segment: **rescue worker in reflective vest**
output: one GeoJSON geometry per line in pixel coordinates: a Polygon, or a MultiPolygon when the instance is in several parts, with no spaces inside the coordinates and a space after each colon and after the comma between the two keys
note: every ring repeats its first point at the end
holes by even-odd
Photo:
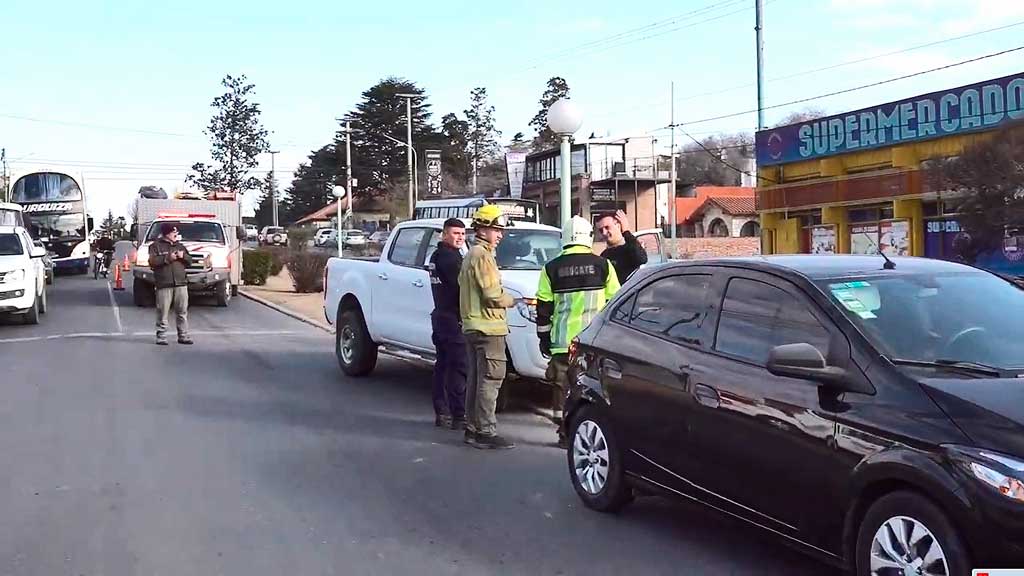
{"type": "Polygon", "coordinates": [[[469,365],[466,394],[466,421],[465,442],[474,447],[485,449],[502,449],[513,448],[514,444],[497,434],[496,408],[499,391],[506,374],[506,349],[505,338],[508,332],[505,309],[514,306],[514,298],[504,291],[494,253],[509,223],[500,207],[490,204],[478,209],[472,220],[476,241],[464,260],[459,277],[460,314],[469,349],[469,365]]]}
{"type": "Polygon", "coordinates": [[[562,409],[568,388],[567,374],[569,345],[574,338],[587,327],[593,318],[618,291],[620,285],[615,269],[606,258],[593,254],[593,228],[587,220],[574,215],[565,225],[562,232],[563,252],[545,265],[541,273],[537,294],[537,329],[542,354],[550,358],[545,378],[557,386],[555,406],[556,422],[559,426],[558,439],[560,447],[567,447],[562,424],[562,409]]]}

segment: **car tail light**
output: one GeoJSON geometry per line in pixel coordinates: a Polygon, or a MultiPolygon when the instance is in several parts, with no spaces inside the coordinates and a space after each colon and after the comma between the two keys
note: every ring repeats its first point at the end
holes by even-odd
{"type": "Polygon", "coordinates": [[[574,338],[570,343],[568,348],[569,362],[571,364],[575,362],[578,354],[579,349],[579,345],[578,338],[574,338]]]}

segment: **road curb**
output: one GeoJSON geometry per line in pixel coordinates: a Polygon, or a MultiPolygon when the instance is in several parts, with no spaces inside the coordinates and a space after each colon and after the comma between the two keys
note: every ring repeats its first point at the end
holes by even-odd
{"type": "Polygon", "coordinates": [[[292,310],[251,293],[241,288],[238,293],[242,296],[255,302],[300,321],[320,329],[328,333],[333,334],[334,330],[328,325],[309,318],[292,310]]]}

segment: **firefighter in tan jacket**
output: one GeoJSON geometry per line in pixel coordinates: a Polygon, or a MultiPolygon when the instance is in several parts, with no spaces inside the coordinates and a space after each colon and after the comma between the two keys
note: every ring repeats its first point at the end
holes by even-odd
{"type": "Polygon", "coordinates": [[[514,306],[514,299],[503,290],[499,271],[495,258],[495,251],[508,224],[505,216],[497,205],[485,205],[476,212],[472,221],[476,236],[475,243],[464,260],[459,277],[461,322],[468,343],[469,357],[466,397],[466,421],[465,442],[475,447],[487,449],[511,448],[515,445],[497,434],[496,405],[499,391],[506,374],[506,351],[505,338],[508,332],[505,309],[514,306]]]}

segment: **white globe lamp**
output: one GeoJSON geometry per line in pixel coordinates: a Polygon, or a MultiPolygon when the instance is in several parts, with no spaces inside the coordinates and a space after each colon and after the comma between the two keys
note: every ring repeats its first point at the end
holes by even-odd
{"type": "Polygon", "coordinates": [[[559,210],[562,229],[564,229],[571,217],[571,190],[572,186],[571,161],[571,135],[578,131],[582,124],[582,113],[570,100],[563,98],[552,104],[547,113],[547,124],[552,131],[560,136],[560,181],[559,210]]]}
{"type": "Polygon", "coordinates": [[[547,118],[548,127],[557,134],[562,135],[571,135],[578,131],[582,124],[582,114],[572,101],[564,98],[552,104],[548,111],[547,118]]]}

